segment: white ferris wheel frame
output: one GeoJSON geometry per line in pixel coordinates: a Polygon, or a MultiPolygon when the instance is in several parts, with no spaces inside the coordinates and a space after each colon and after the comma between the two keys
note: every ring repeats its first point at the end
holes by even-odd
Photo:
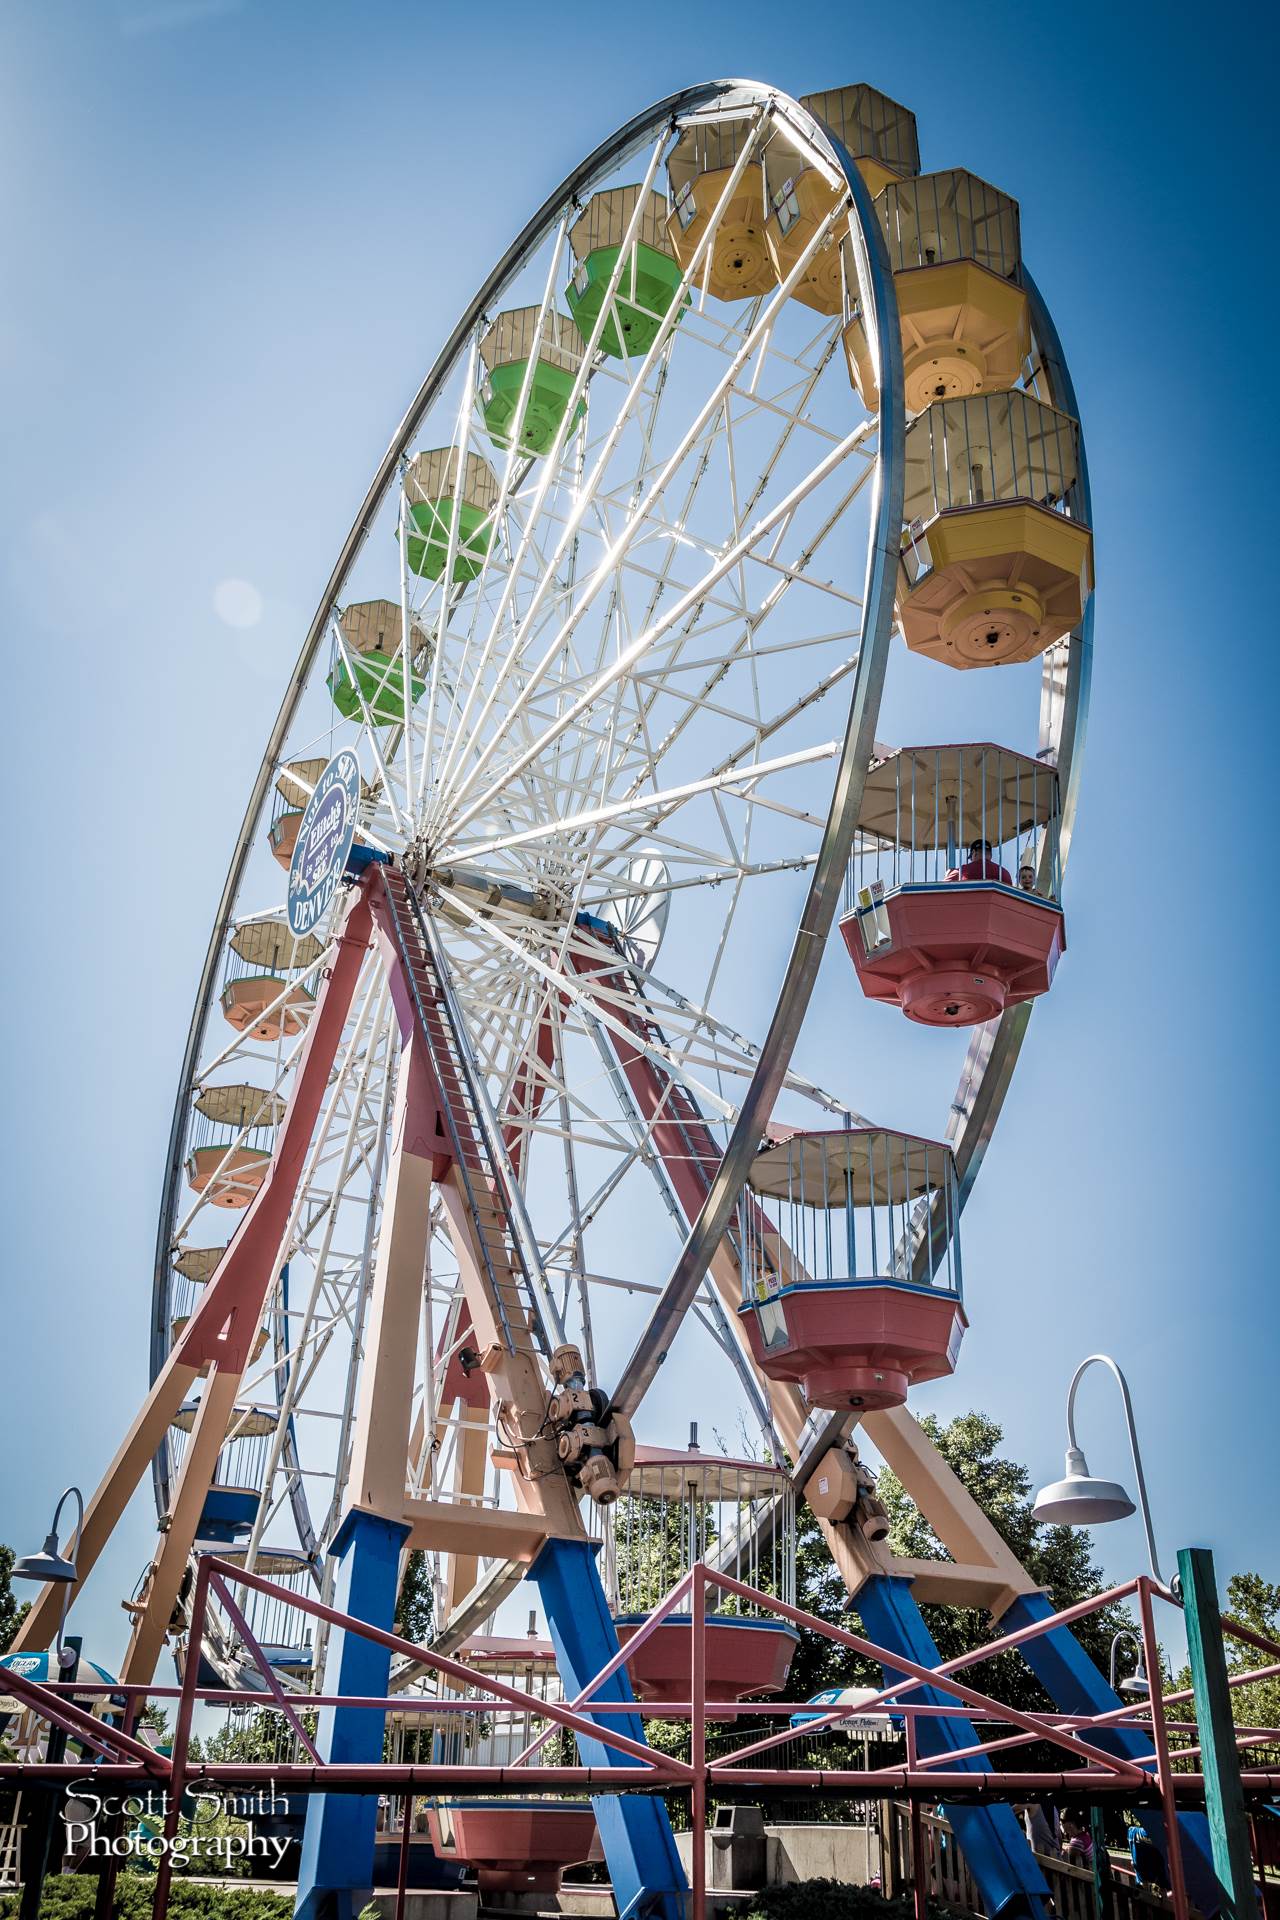
{"type": "MultiPolygon", "coordinates": [[[[783,1084],[835,1114],[849,1109],[788,1069],[842,887],[875,731],[891,629],[903,486],[901,358],[893,287],[866,185],[837,141],[799,105],[773,90],[731,80],[682,91],[638,116],[586,159],[542,206],[472,300],[396,431],[347,537],[304,642],[249,799],[213,927],[180,1073],[158,1231],[152,1322],[152,1373],[163,1363],[170,1334],[173,1250],[199,1208],[179,1205],[192,1090],[236,1055],[236,1042],[199,1061],[223,957],[247,868],[302,696],[328,643],[357,693],[381,808],[365,829],[373,845],[415,832],[438,845],[452,923],[484,937],[488,969],[468,985],[507,1007],[478,1050],[482,1068],[511,1094],[531,1018],[561,1027],[570,1001],[598,1041],[621,1017],[607,987],[586,993],[565,970],[577,911],[598,911],[627,890],[618,865],[629,847],[661,854],[668,892],[729,884],[789,866],[809,871],[808,895],[768,1033],[758,1046],[651,968],[635,963],[676,1044],[651,1051],[729,1131],[718,1176],[664,1289],[630,1280],[627,1291],[654,1296],[657,1305],[614,1394],[624,1412],[637,1407],[686,1311],[693,1311],[736,1368],[745,1397],[764,1421],[768,1409],[703,1278],[744,1180],[747,1162],[783,1084]],[[441,591],[413,607],[403,475],[409,451],[448,381],[464,370],[453,448],[459,481],[470,442],[479,332],[509,283],[541,250],[550,253],[539,319],[554,299],[572,214],[622,160],[647,148],[646,191],[678,120],[713,112],[751,113],[755,140],[777,116],[849,195],[863,302],[881,346],[880,414],[843,435],[805,421],[829,445],[805,477],[744,525],[735,499],[728,542],[702,553],[704,572],[620,645],[574,680],[559,672],[554,711],[537,700],[597,597],[607,593],[640,533],[660,523],[672,549],[683,529],[664,492],[728,395],[744,386],[762,411],[784,412],[759,383],[774,320],[802,269],[798,267],[739,324],[717,318],[726,371],[674,449],[640,466],[645,494],[600,534],[607,546],[505,710],[498,702],[600,488],[585,482],[548,552],[535,535],[558,524],[548,507],[555,469],[506,454],[493,521],[531,499],[484,633],[479,630],[488,559],[465,643],[471,673],[446,686],[447,646],[433,649],[423,734],[373,725],[336,611],[370,530],[398,491],[404,711],[413,715],[414,633],[435,616],[443,633],[465,596],[441,591]],[[804,572],[760,543],[793,527],[806,499],[853,461],[853,482],[817,535],[815,550],[863,488],[875,490],[863,593],[827,585],[834,612],[856,622],[856,650],[788,707],[751,714],[717,700],[726,658],[711,646],[688,660],[662,647],[668,635],[744,623],[749,640],[804,572]],[[581,766],[602,696],[623,682],[672,684],[671,662],[695,676],[684,706],[745,726],[740,745],[703,774],[603,795],[581,766]],[[612,833],[607,892],[589,892],[592,864],[584,858],[554,966],[522,943],[530,912],[522,862],[573,834],[593,849],[612,833]],[[727,827],[719,862],[671,830],[671,819],[695,797],[802,817],[821,837],[803,856],[750,862],[727,827]],[[849,716],[841,738],[759,756],[800,710],[849,680],[849,716]],[[770,797],[768,781],[820,764],[834,768],[825,821],[770,797]],[[772,571],[774,600],[757,614],[732,587],[747,557],[772,571]],[[554,801],[535,776],[564,740],[554,801]],[[496,713],[502,720],[467,763],[466,745],[496,713]],[[477,896],[476,874],[507,889],[496,901],[477,896]],[[515,612],[522,571],[534,582],[515,612]]],[[[335,1079],[294,1211],[293,1233],[315,1276],[304,1308],[274,1299],[271,1348],[246,1379],[243,1397],[274,1393],[280,1414],[252,1550],[288,1496],[304,1551],[315,1555],[337,1520],[341,1472],[317,1527],[294,1429],[309,1383],[334,1340],[349,1341],[351,1358],[333,1442],[340,1463],[350,1439],[360,1327],[376,1235],[393,1047],[385,981],[373,967],[362,982],[343,1071],[335,1079]]],[[[680,1219],[651,1148],[652,1129],[610,1082],[616,1111],[592,1115],[617,1163],[598,1192],[575,1193],[573,1091],[554,1066],[540,1068],[546,1101],[525,1130],[561,1140],[570,1213],[542,1251],[549,1280],[567,1290],[576,1275],[590,1359],[590,1289],[623,1283],[586,1270],[581,1225],[637,1164],[647,1166],[667,1210],[680,1219]]],[[[1031,1013],[1025,1003],[974,1034],[948,1121],[964,1203],[1000,1113],[1031,1013]]],[[[1091,661],[1091,604],[1078,630],[1044,658],[1039,750],[1060,772],[1064,862],[1077,795],[1091,661]]],[[[671,317],[636,372],[583,362],[566,419],[589,378],[619,378],[626,389],[605,442],[592,450],[601,481],[626,430],[654,428],[646,380],[676,329],[671,317]]],[[[1040,390],[1062,410],[1078,413],[1059,341],[1028,274],[1040,390]]],[[[444,1272],[423,1289],[427,1352],[447,1330],[455,1290],[444,1272]]],[[[798,361],[788,433],[794,433],[824,365],[798,361]]],[[[812,1420],[798,1474],[832,1441],[840,1416],[812,1420]]],[[[286,1088],[295,1041],[276,1044],[272,1088],[286,1088]]],[[[1088,490],[1082,450],[1074,507],[1088,524],[1088,490]]],[[[695,323],[707,308],[693,269],[685,277],[695,323]]],[[[163,1508],[171,1462],[162,1452],[154,1473],[163,1508]]],[[[442,579],[450,582],[458,546],[455,516],[442,579]]],[[[625,244],[594,337],[616,294],[625,244]]],[[[725,198],[752,156],[745,142],[725,198]]]]}

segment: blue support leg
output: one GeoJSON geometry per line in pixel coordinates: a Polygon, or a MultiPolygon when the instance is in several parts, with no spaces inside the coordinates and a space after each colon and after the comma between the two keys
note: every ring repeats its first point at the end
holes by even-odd
{"type": "MultiPolygon", "coordinates": [[[[352,1920],[355,1910],[352,1894],[372,1887],[377,1811],[377,1796],[312,1795],[307,1804],[295,1912],[298,1920],[352,1920]]],[[[400,1552],[410,1530],[404,1525],[353,1508],[344,1519],[331,1549],[339,1561],[333,1604],[338,1610],[387,1631],[393,1628],[400,1552]]],[[[390,1650],[340,1627],[331,1634],[326,1661],[324,1691],[330,1694],[385,1697],[389,1691],[390,1650]]],[[[323,1759],[342,1764],[379,1763],[383,1756],[384,1724],[378,1712],[328,1706],[320,1711],[316,1744],[323,1759]]]]}
{"type": "MultiPolygon", "coordinates": [[[[944,1808],[991,1920],[1043,1920],[1049,1906],[1050,1890],[1014,1813],[1007,1804],[969,1805],[958,1803],[944,1808]]],[[[911,1594],[909,1579],[877,1574],[860,1589],[854,1602],[870,1639],[924,1666],[936,1666],[941,1658],[911,1594]]],[[[916,1745],[921,1757],[962,1750],[979,1742],[973,1723],[958,1713],[955,1717],[922,1717],[917,1721],[916,1745]]],[[[927,1704],[947,1704],[948,1696],[933,1688],[923,1687],[903,1698],[927,1704]]],[[[990,1771],[989,1762],[976,1755],[955,1763],[963,1771],[990,1771]]],[[[899,1676],[885,1667],[885,1683],[899,1676]]]]}
{"type": "MultiPolygon", "coordinates": [[[[1023,1644],[1021,1652],[1047,1694],[1062,1712],[1072,1714],[1092,1714],[1110,1711],[1124,1704],[1067,1627],[1057,1627],[1023,1644]]],[[[1221,1903],[1221,1890],[1213,1865],[1208,1823],[1203,1813],[1191,1812],[1179,1816],[1183,1867],[1189,1898],[1204,1916],[1214,1916],[1221,1903]]],[[[1092,1743],[1117,1756],[1137,1760],[1151,1760],[1154,1751],[1150,1739],[1135,1728],[1115,1727],[1087,1735],[1092,1743]]],[[[1055,1610],[1046,1595],[1038,1592],[1019,1596],[998,1623],[1002,1632],[1013,1632],[1050,1617],[1055,1610]]],[[[1158,1807],[1136,1807],[1137,1819],[1150,1839],[1167,1855],[1167,1836],[1163,1814],[1158,1807]]]]}
{"type": "MultiPolygon", "coordinates": [[[[619,1915],[653,1915],[665,1920],[683,1920],[687,1885],[664,1804],[659,1797],[599,1796],[592,1799],[619,1915]]],[[[567,1699],[583,1689],[619,1650],[619,1644],[595,1562],[595,1548],[587,1541],[550,1539],[527,1574],[539,1590],[567,1699]]],[[[603,1743],[579,1737],[578,1744],[582,1764],[596,1767],[633,1765],[626,1755],[603,1743]]],[[[602,1701],[633,1702],[634,1698],[625,1670],[619,1670],[595,1695],[602,1701]]],[[[601,1724],[643,1743],[643,1722],[639,1714],[601,1716],[601,1724]]]]}

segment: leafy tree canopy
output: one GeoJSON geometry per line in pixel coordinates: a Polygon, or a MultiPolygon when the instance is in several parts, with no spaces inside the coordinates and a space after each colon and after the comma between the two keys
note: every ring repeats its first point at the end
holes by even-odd
{"type": "Polygon", "coordinates": [[[414,1549],[408,1554],[397,1600],[393,1624],[396,1632],[418,1645],[428,1640],[433,1620],[433,1597],[430,1565],[426,1553],[420,1549],[414,1549]]]}
{"type": "Polygon", "coordinates": [[[19,1628],[29,1609],[30,1601],[17,1601],[12,1586],[12,1571],[16,1556],[14,1550],[9,1545],[0,1544],[0,1655],[8,1651],[19,1628]]]}
{"type": "MultiPolygon", "coordinates": [[[[1225,1613],[1249,1629],[1272,1640],[1280,1642],[1280,1585],[1270,1583],[1254,1571],[1233,1575],[1228,1582],[1225,1613]]],[[[1280,1677],[1235,1686],[1231,1691],[1232,1713],[1237,1725],[1264,1728],[1280,1727],[1280,1677]]],[[[1272,1657],[1228,1636],[1224,1640],[1229,1674],[1245,1672],[1274,1663],[1272,1657]]],[[[1277,1748],[1250,1748],[1249,1756],[1255,1764],[1267,1764],[1277,1748]]],[[[1172,1715],[1184,1721],[1196,1718],[1192,1701],[1187,1701],[1172,1709],[1172,1715]]],[[[1175,1679],[1176,1689],[1189,1689],[1192,1683],[1190,1667],[1185,1665],[1175,1679]]]]}
{"type": "MultiPolygon", "coordinates": [[[[193,1736],[190,1743],[191,1758],[212,1762],[277,1763],[294,1757],[295,1738],[283,1715],[274,1708],[247,1710],[241,1709],[231,1712],[221,1726],[205,1737],[193,1736]]],[[[310,1734],[315,1734],[317,1715],[314,1709],[300,1708],[298,1718],[310,1734]]]]}

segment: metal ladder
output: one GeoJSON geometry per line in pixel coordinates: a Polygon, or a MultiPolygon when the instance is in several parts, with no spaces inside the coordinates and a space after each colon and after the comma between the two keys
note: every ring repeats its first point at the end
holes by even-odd
{"type": "Polygon", "coordinates": [[[546,1324],[545,1302],[539,1300],[516,1215],[516,1205],[500,1173],[501,1141],[495,1146],[493,1117],[463,1033],[443,958],[438,951],[416,895],[399,870],[384,863],[378,868],[419,1027],[443,1101],[443,1119],[476,1234],[491,1300],[507,1352],[533,1355],[550,1353],[558,1330],[546,1324]]]}

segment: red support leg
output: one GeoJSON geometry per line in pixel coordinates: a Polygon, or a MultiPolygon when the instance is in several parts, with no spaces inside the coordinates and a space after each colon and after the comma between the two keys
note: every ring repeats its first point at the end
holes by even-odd
{"type": "Polygon", "coordinates": [[[705,1619],[706,1569],[699,1561],[692,1570],[691,1623],[691,1760],[694,1770],[691,1799],[692,1857],[691,1866],[692,1920],[705,1920],[706,1902],[706,1813],[707,1791],[706,1740],[706,1673],[705,1619]]]}
{"type": "Polygon", "coordinates": [[[1155,1631],[1149,1578],[1142,1576],[1137,1583],[1145,1669],[1151,1680],[1151,1728],[1156,1757],[1156,1770],[1168,1842],[1167,1850],[1171,1898],[1176,1920],[1190,1920],[1179,1833],[1176,1799],[1169,1759],[1169,1749],[1160,1684],[1159,1648],[1155,1631]]]}
{"type": "MultiPolygon", "coordinates": [[[[909,1801],[910,1843],[912,1866],[913,1900],[915,1920],[928,1920],[929,1872],[920,1800],[913,1794],[909,1801]]],[[[914,1772],[916,1764],[915,1716],[907,1715],[906,1720],[906,1741],[908,1770],[914,1772]]]]}
{"type": "Polygon", "coordinates": [[[202,1559],[198,1566],[192,1605],[181,1693],[175,1725],[166,1814],[163,1832],[164,1845],[157,1865],[157,1876],[153,1902],[153,1920],[166,1920],[172,1875],[172,1852],[177,1833],[188,1765],[190,1737],[207,1604],[209,1562],[202,1559]]]}
{"type": "Polygon", "coordinates": [[[401,1803],[402,1813],[402,1833],[399,1851],[395,1914],[395,1920],[404,1920],[405,1903],[408,1875],[412,1827],[413,1798],[411,1793],[406,1793],[401,1803]]]}

